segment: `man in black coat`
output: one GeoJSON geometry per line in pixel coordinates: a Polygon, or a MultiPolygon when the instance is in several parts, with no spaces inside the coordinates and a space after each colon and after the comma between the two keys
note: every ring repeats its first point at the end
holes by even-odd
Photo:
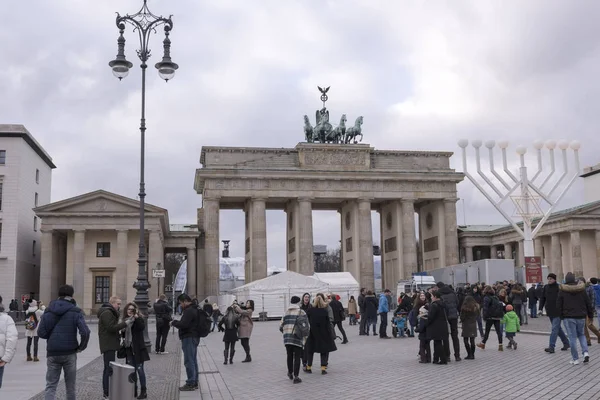
{"type": "Polygon", "coordinates": [[[443,365],[448,363],[447,355],[443,345],[443,341],[448,341],[448,321],[446,317],[445,306],[441,300],[439,291],[432,291],[432,302],[429,307],[428,317],[425,324],[427,340],[433,340],[434,346],[433,363],[443,365]]]}
{"type": "Polygon", "coordinates": [[[562,351],[566,351],[570,348],[568,339],[563,330],[561,322],[560,315],[557,305],[559,290],[559,286],[556,280],[556,276],[553,272],[547,275],[548,284],[543,287],[543,294],[540,300],[539,311],[541,312],[545,307],[552,326],[549,342],[549,347],[544,350],[549,353],[554,353],[557,337],[560,337],[563,344],[562,351]]]}
{"type": "Polygon", "coordinates": [[[198,308],[187,294],[183,294],[179,296],[178,301],[183,310],[182,318],[178,321],[171,321],[171,325],[179,330],[179,337],[181,340],[187,379],[185,385],[179,388],[180,391],[193,391],[198,389],[198,373],[197,350],[200,339],[200,333],[198,329],[198,324],[199,312],[198,308]]]}
{"type": "MultiPolygon", "coordinates": [[[[455,292],[448,286],[447,286],[442,282],[438,282],[437,284],[439,296],[443,302],[446,312],[447,319],[450,326],[450,335],[452,338],[455,361],[461,361],[460,352],[460,344],[458,334],[459,301],[455,292]]],[[[447,358],[450,360],[450,349],[448,337],[446,336],[445,342],[443,343],[447,358]]]]}
{"type": "Polygon", "coordinates": [[[577,341],[579,341],[583,353],[584,363],[589,362],[589,358],[587,340],[584,333],[586,318],[593,319],[594,311],[590,300],[585,290],[585,283],[576,280],[573,273],[568,272],[565,277],[565,284],[561,285],[557,300],[557,309],[560,317],[564,322],[568,332],[571,346],[571,351],[572,359],[571,364],[575,365],[579,364],[577,346],[577,341]]]}
{"type": "Polygon", "coordinates": [[[366,335],[366,329],[367,320],[366,316],[365,295],[365,288],[361,288],[360,293],[358,297],[358,302],[360,317],[361,317],[359,327],[359,335],[366,335]]]}
{"type": "Polygon", "coordinates": [[[336,327],[339,329],[343,337],[342,345],[348,343],[347,337],[344,329],[342,325],[343,320],[345,320],[345,313],[344,308],[341,302],[337,298],[335,294],[331,294],[331,300],[329,304],[333,312],[334,320],[334,332],[336,327]]]}
{"type": "Polygon", "coordinates": [[[536,292],[536,287],[537,286],[533,285],[532,286],[527,292],[527,296],[529,304],[530,314],[531,318],[537,318],[537,306],[538,298],[536,292]]]}
{"type": "Polygon", "coordinates": [[[156,354],[168,354],[165,350],[168,335],[170,328],[170,322],[172,318],[172,308],[166,300],[166,295],[163,294],[159,296],[159,300],[153,305],[156,319],[156,341],[155,348],[156,354]]]}

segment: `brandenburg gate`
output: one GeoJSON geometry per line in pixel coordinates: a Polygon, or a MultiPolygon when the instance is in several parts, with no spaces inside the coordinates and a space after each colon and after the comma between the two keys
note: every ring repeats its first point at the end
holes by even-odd
{"type": "Polygon", "coordinates": [[[339,127],[333,128],[329,121],[329,112],[325,107],[327,89],[320,88],[324,107],[316,112],[317,125],[312,127],[305,115],[305,141],[292,148],[227,147],[202,147],[200,159],[201,167],[196,170],[194,188],[202,197],[202,206],[198,211],[198,225],[200,231],[198,273],[204,276],[188,277],[188,282],[196,282],[203,287],[192,288],[190,292],[211,296],[219,294],[220,252],[219,215],[221,209],[242,209],[245,213],[245,279],[250,282],[267,276],[266,209],[284,210],[287,215],[287,269],[306,275],[314,274],[312,210],[337,210],[340,214],[342,269],[351,273],[363,288],[374,289],[374,273],[371,211],[376,210],[381,215],[382,287],[395,288],[397,280],[408,278],[417,270],[417,227],[415,212],[420,216],[418,225],[424,270],[458,263],[458,247],[456,217],[457,185],[464,176],[450,168],[451,152],[377,150],[367,144],[357,143],[356,136],[362,137],[361,127],[363,118],[358,116],[353,127],[345,128],[346,116],[342,115],[339,127]]]}

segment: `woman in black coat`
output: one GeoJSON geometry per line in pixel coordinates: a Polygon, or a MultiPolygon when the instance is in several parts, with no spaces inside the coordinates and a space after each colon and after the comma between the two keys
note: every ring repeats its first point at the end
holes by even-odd
{"type": "Polygon", "coordinates": [[[377,335],[376,329],[377,321],[378,300],[377,300],[372,291],[368,291],[365,297],[364,302],[366,310],[366,316],[367,320],[366,329],[366,335],[370,334],[369,333],[369,327],[373,325],[373,336],[377,335]]]}
{"type": "Polygon", "coordinates": [[[430,305],[426,326],[427,338],[429,340],[433,340],[434,345],[433,364],[447,364],[447,358],[445,352],[444,353],[443,341],[448,339],[449,331],[448,326],[448,322],[445,311],[445,307],[439,296],[439,292],[435,290],[432,294],[432,302],[430,305]]]}
{"type": "Polygon", "coordinates": [[[330,322],[327,308],[328,304],[318,294],[313,301],[313,306],[307,310],[307,313],[310,325],[310,333],[308,337],[306,345],[307,351],[307,364],[305,372],[312,373],[312,366],[314,353],[320,353],[321,363],[321,374],[327,374],[329,353],[337,350],[334,340],[331,323],[330,322]]]}
{"type": "Polygon", "coordinates": [[[137,379],[138,375],[141,387],[141,391],[137,399],[147,399],[146,378],[144,368],[144,362],[151,360],[145,344],[144,335],[145,323],[135,303],[128,303],[124,309],[123,314],[123,320],[128,324],[122,334],[124,341],[124,345],[126,352],[126,360],[127,364],[132,366],[136,369],[135,388],[136,397],[138,392],[137,379]]]}

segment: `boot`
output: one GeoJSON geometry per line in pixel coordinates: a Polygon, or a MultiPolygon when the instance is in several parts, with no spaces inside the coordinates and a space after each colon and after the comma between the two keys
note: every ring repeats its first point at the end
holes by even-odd
{"type": "Polygon", "coordinates": [[[485,343],[480,343],[476,345],[478,346],[476,347],[478,347],[483,350],[485,349],[485,343]]]}
{"type": "Polygon", "coordinates": [[[249,353],[246,353],[246,358],[241,362],[244,363],[250,362],[252,361],[251,357],[249,353]]]}
{"type": "Polygon", "coordinates": [[[35,362],[39,362],[40,361],[38,357],[36,356],[34,356],[33,361],[35,362]]]}
{"type": "Polygon", "coordinates": [[[32,357],[29,355],[28,354],[26,361],[28,362],[33,361],[32,357]]]}
{"type": "Polygon", "coordinates": [[[147,391],[145,387],[142,387],[139,396],[138,395],[137,399],[147,399],[147,391]]]}
{"type": "Polygon", "coordinates": [[[507,348],[510,349],[512,349],[512,341],[509,341],[507,348]]]}
{"type": "Polygon", "coordinates": [[[321,366],[321,374],[323,375],[327,374],[327,366],[321,366]]]}
{"type": "Polygon", "coordinates": [[[234,350],[231,350],[230,353],[229,363],[232,364],[233,364],[233,359],[235,352],[234,350]]]}
{"type": "Polygon", "coordinates": [[[224,365],[227,365],[228,363],[228,351],[226,350],[224,350],[224,365]]]}
{"type": "Polygon", "coordinates": [[[498,349],[498,351],[503,351],[503,345],[501,344],[499,344],[498,349]]]}

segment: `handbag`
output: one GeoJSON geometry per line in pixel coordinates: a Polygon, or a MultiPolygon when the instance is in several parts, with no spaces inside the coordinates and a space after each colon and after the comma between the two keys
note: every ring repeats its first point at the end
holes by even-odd
{"type": "Polygon", "coordinates": [[[355,315],[355,319],[358,320],[360,320],[360,313],[356,313],[355,315]]]}
{"type": "Polygon", "coordinates": [[[121,340],[120,348],[118,349],[116,353],[116,357],[119,359],[124,359],[127,357],[127,353],[126,348],[124,345],[124,340],[121,340]]]}

